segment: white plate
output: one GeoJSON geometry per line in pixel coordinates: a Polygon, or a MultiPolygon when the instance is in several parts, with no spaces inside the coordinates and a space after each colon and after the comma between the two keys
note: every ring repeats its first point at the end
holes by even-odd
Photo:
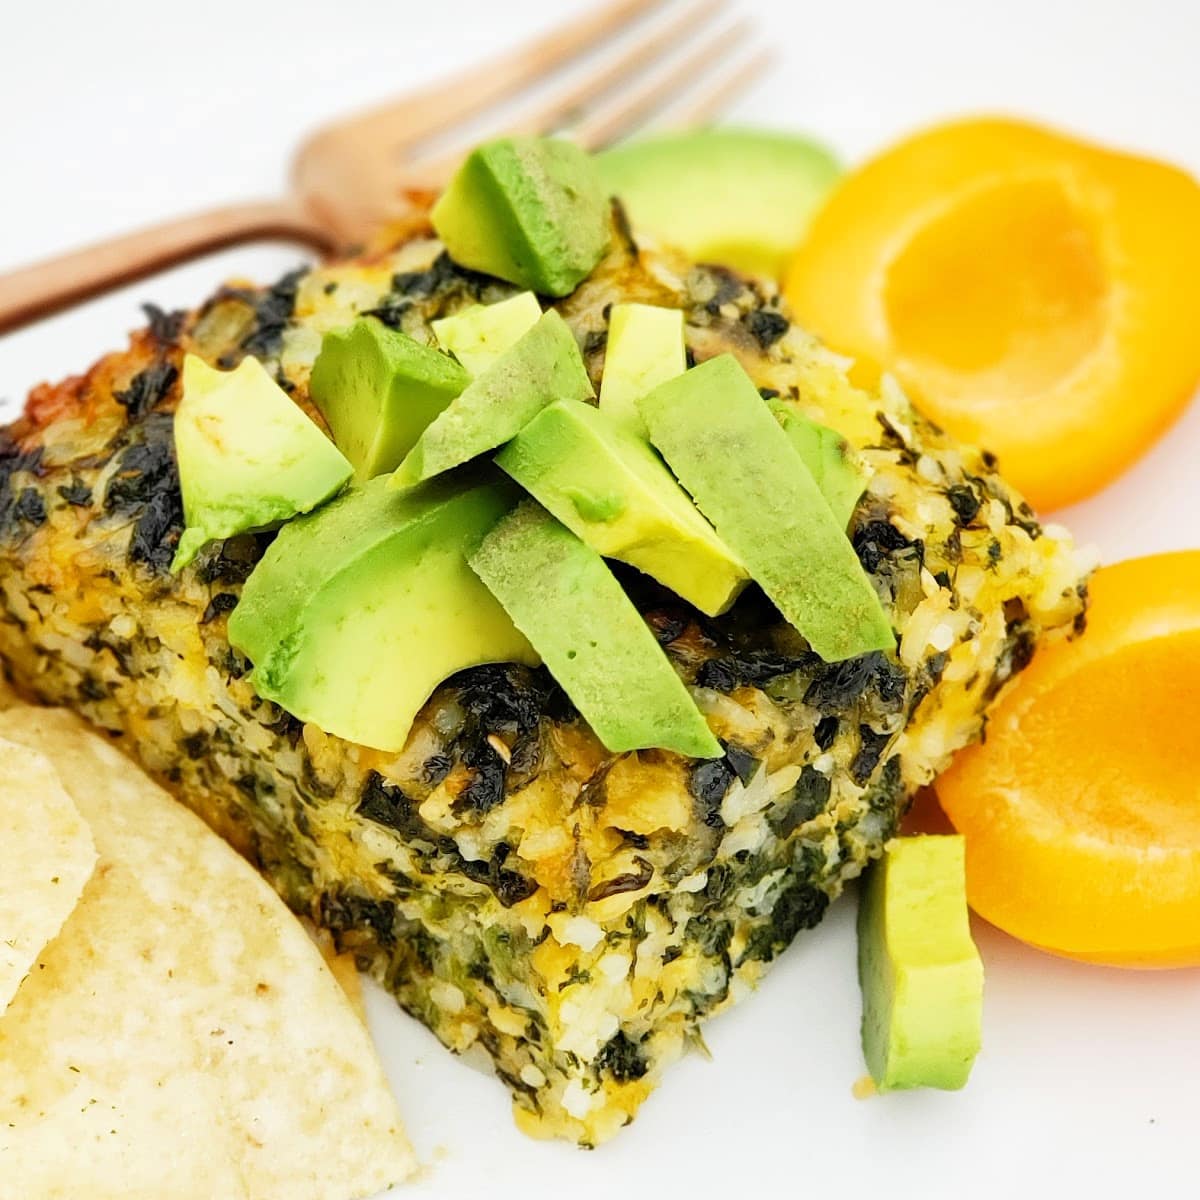
{"type": "MultiPolygon", "coordinates": [[[[1082,967],[1031,952],[981,924],[976,928],[988,968],[985,1047],[967,1091],[854,1100],[849,1089],[861,1073],[851,899],[782,957],[757,996],[705,1028],[713,1061],[694,1057],[677,1066],[631,1128],[596,1153],[528,1141],[513,1129],[505,1089],[452,1057],[379,991],[369,994],[372,1026],[427,1172],[403,1194],[430,1198],[738,1196],[1002,1196],[1194,1194],[1195,1082],[1200,1065],[1200,971],[1142,974],[1082,967]]],[[[470,0],[436,6],[224,0],[171,8],[156,0],[73,7],[66,38],[61,10],[27,4],[6,15],[0,49],[0,138],[4,169],[0,267],[192,207],[276,189],[289,146],[306,125],[478,57],[499,41],[515,40],[585,3],[470,0]]],[[[779,56],[776,70],[738,110],[743,118],[815,131],[854,157],[922,122],[956,112],[1000,109],[1026,113],[1172,158],[1200,172],[1198,18],[1194,0],[1096,0],[1083,4],[841,0],[811,4],[748,2],[779,56]]],[[[1154,451],[1098,499],[1056,515],[1111,560],[1157,550],[1200,546],[1200,405],[1194,405],[1154,451]]],[[[15,401],[33,381],[86,367],[136,322],[135,301],[190,304],[232,272],[268,279],[296,261],[292,251],[258,250],[223,255],[0,342],[0,396],[15,401]]]]}

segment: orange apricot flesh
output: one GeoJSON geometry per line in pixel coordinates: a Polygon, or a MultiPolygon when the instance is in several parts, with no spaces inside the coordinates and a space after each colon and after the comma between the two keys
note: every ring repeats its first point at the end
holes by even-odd
{"type": "Polygon", "coordinates": [[[1088,631],[1081,640],[1045,647],[1002,698],[989,719],[986,742],[963,751],[937,783],[938,800],[956,829],[966,836],[968,900],[982,917],[1025,942],[1061,955],[1117,966],[1200,965],[1200,601],[1200,552],[1192,551],[1136,559],[1103,569],[1093,578],[1088,631]]]}
{"type": "Polygon", "coordinates": [[[836,349],[896,375],[925,414],[955,435],[998,453],[1004,473],[1040,508],[1053,508],[1081,499],[1111,481],[1158,437],[1192,395],[1200,378],[1200,346],[1195,315],[1200,308],[1200,185],[1183,172],[1157,162],[1105,150],[1016,120],[977,119],[937,127],[901,143],[846,177],[816,217],[792,265],[785,289],[797,319],[836,349]]]}

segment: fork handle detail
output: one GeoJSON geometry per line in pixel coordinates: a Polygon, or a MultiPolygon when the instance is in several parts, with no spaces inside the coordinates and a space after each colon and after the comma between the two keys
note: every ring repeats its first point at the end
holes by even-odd
{"type": "Polygon", "coordinates": [[[254,241],[274,239],[296,242],[324,252],[333,248],[333,238],[300,208],[287,202],[258,202],[223,207],[173,220],[8,272],[0,275],[0,333],[7,332],[114,288],[222,248],[254,241]]]}

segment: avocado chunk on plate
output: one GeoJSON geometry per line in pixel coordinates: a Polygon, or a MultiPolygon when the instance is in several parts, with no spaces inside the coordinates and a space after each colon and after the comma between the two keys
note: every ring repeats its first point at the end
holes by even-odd
{"type": "Polygon", "coordinates": [[[615,753],[638,749],[660,748],[699,758],[721,757],[723,750],[644,620],[599,555],[536,503],[527,500],[497,524],[471,556],[469,563],[545,660],[548,668],[608,750],[615,753]]]}
{"type": "Polygon", "coordinates": [[[269,529],[301,513],[309,512],[337,493],[351,477],[354,467],[253,356],[247,356],[233,371],[219,371],[192,354],[183,363],[183,394],[174,419],[174,441],[186,523],[171,568],[175,572],[187,565],[208,541],[228,538],[240,533],[269,529]]]}
{"type": "Polygon", "coordinates": [[[312,370],[309,392],[330,426],[335,442],[353,465],[360,481],[395,469],[431,421],[469,384],[469,374],[454,358],[384,325],[374,317],[361,317],[348,327],[327,332],[312,370]]]}
{"type": "Polygon", "coordinates": [[[596,156],[605,187],[626,205],[635,232],[645,231],[700,262],[728,264],[741,270],[781,278],[816,210],[841,173],[839,164],[829,150],[813,141],[787,133],[734,128],[712,128],[650,137],[617,146],[596,156]]]}
{"type": "Polygon", "coordinates": [[[356,487],[319,512],[286,525],[250,576],[227,627],[231,645],[254,663],[250,679],[257,693],[327,732],[375,749],[393,752],[403,749],[413,720],[438,683],[459,670],[489,662],[506,661],[537,665],[537,654],[467,564],[467,554],[514,502],[517,490],[499,474],[468,480],[440,480],[409,493],[397,494],[382,476],[356,487]]]}
{"type": "Polygon", "coordinates": [[[895,647],[894,634],[877,595],[845,533],[798,454],[737,359],[725,353],[656,388],[639,402],[652,441],[696,503],[790,624],[800,632],[822,659],[832,662],[895,647]]]}
{"type": "Polygon", "coordinates": [[[496,457],[496,462],[566,526],[599,554],[624,561],[653,577],[706,614],[715,615],[727,609],[749,580],[748,572],[718,536],[647,443],[601,409],[579,401],[560,401],[542,410],[496,457]]]}
{"type": "Polygon", "coordinates": [[[604,368],[599,397],[600,408],[644,438],[647,431],[637,407],[637,400],[655,387],[686,371],[686,349],[684,337],[684,315],[681,310],[636,303],[614,305],[610,315],[604,368]]]}
{"type": "Polygon", "coordinates": [[[863,995],[862,1043],[867,1066],[879,1091],[924,1087],[956,1090],[965,1085],[981,1043],[983,965],[970,934],[965,888],[964,843],[962,836],[923,836],[893,839],[881,860],[869,870],[861,896],[858,921],[860,981],[863,995]]]}
{"type": "Polygon", "coordinates": [[[454,262],[545,295],[566,296],[592,271],[607,247],[609,236],[609,204],[593,158],[573,143],[562,139],[520,137],[500,139],[477,147],[465,160],[430,213],[434,228],[454,262]]]}
{"type": "Polygon", "coordinates": [[[432,321],[431,326],[441,348],[452,354],[472,377],[478,376],[514,345],[542,316],[542,307],[533,292],[523,292],[508,299],[489,305],[473,305],[451,316],[432,321]]]}
{"type": "Polygon", "coordinates": [[[511,440],[543,407],[559,399],[587,399],[594,395],[574,334],[556,310],[545,311],[534,326],[462,392],[425,430],[392,478],[394,488],[410,487],[468,461],[511,440]]]}
{"type": "Polygon", "coordinates": [[[848,442],[836,431],[806,417],[784,401],[771,399],[768,405],[817,484],[842,529],[847,526],[870,478],[871,469],[848,442]]]}

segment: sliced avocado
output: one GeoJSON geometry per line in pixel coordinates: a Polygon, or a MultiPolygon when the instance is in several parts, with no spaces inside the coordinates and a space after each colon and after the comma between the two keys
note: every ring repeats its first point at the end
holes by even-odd
{"type": "Polygon", "coordinates": [[[609,238],[609,204],[593,159],[575,144],[558,138],[506,138],[477,147],[465,160],[430,213],[434,228],[454,262],[546,295],[567,295],[590,273],[606,249],[609,238]]]}
{"type": "Polygon", "coordinates": [[[686,369],[686,349],[684,339],[684,313],[680,310],[633,303],[614,305],[610,315],[604,368],[600,392],[600,407],[644,437],[646,430],[636,403],[639,398],[661,383],[682,374],[686,369]]]}
{"type": "Polygon", "coordinates": [[[542,408],[558,399],[585,399],[594,395],[575,337],[560,315],[553,308],[542,315],[534,326],[462,392],[425,430],[393,476],[393,487],[407,488],[461,464],[512,439],[542,408]]]}
{"type": "Polygon", "coordinates": [[[642,618],[600,556],[536,503],[526,501],[497,525],[470,557],[470,564],[545,660],[548,668],[610,752],[658,747],[693,757],[716,758],[724,753],[682,682],[642,618]]]}
{"type": "Polygon", "coordinates": [[[845,438],[834,430],[802,415],[784,401],[773,399],[766,402],[809,470],[841,527],[847,526],[871,476],[871,469],[845,438]]]}
{"type": "Polygon", "coordinates": [[[862,1042],[868,1069],[879,1091],[920,1087],[954,1090],[965,1085],[981,1042],[983,966],[970,934],[965,888],[964,845],[962,836],[922,836],[892,840],[881,861],[869,870],[860,901],[858,924],[860,981],[863,995],[862,1042]]]}
{"type": "Polygon", "coordinates": [[[523,292],[506,300],[490,305],[474,305],[452,316],[432,321],[431,326],[440,346],[455,357],[472,377],[480,375],[534,326],[542,315],[541,306],[533,292],[523,292]]]}
{"type": "Polygon", "coordinates": [[[695,261],[726,264],[745,271],[781,278],[815,211],[840,174],[839,164],[828,149],[812,141],[786,133],[733,128],[713,128],[651,137],[615,147],[596,156],[604,186],[626,205],[634,232],[645,231],[684,251],[695,261]]]}
{"type": "Polygon", "coordinates": [[[348,327],[326,332],[312,370],[309,392],[328,422],[336,443],[351,462],[360,481],[395,469],[426,427],[470,383],[467,371],[454,359],[371,317],[361,317],[348,327]]]}
{"type": "Polygon", "coordinates": [[[249,531],[269,529],[299,513],[309,512],[338,492],[354,473],[349,461],[273,379],[258,360],[247,355],[233,371],[221,372],[190,353],[183,364],[183,395],[174,419],[174,439],[186,524],[171,569],[176,572],[189,563],[205,543],[249,531]]]}
{"type": "Polygon", "coordinates": [[[876,593],[846,535],[793,446],[737,360],[726,353],[705,362],[650,392],[638,403],[652,441],[703,512],[785,617],[825,661],[839,661],[874,650],[895,649],[895,637],[876,593]]]}
{"type": "Polygon", "coordinates": [[[496,457],[496,462],[593,550],[637,567],[710,616],[726,610],[749,580],[748,572],[719,538],[648,444],[602,410],[579,401],[560,401],[542,410],[496,457]]]}
{"type": "Polygon", "coordinates": [[[252,572],[227,626],[231,645],[255,665],[249,679],[258,694],[329,733],[377,750],[402,750],[416,714],[439,682],[458,670],[488,662],[511,661],[537,665],[538,656],[468,566],[466,556],[515,499],[516,488],[491,471],[482,481],[440,480],[404,495],[390,490],[382,476],[355,487],[320,512],[287,525],[252,572]]]}

